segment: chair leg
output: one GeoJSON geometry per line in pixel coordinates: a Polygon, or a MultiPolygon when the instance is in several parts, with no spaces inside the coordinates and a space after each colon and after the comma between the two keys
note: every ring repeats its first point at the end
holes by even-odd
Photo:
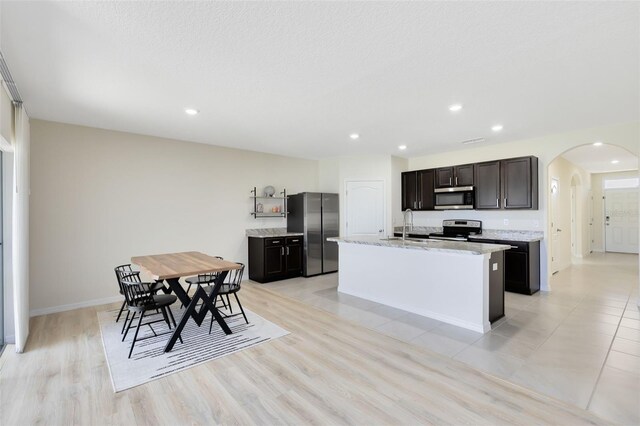
{"type": "MultiPolygon", "coordinates": [[[[229,309],[228,308],[223,296],[221,295],[219,295],[219,297],[222,302],[225,309],[229,309]]],[[[216,298],[216,302],[218,297],[218,295],[216,298]]]]}
{"type": "Polygon", "coordinates": [[[136,329],[129,353],[128,358],[130,358],[134,348],[137,338],[137,336],[142,324],[142,320],[144,316],[144,311],[142,311],[138,322],[138,327],[137,325],[136,329]]]}
{"type": "Polygon", "coordinates": [[[247,324],[249,324],[248,320],[246,316],[242,306],[237,295],[237,293],[234,293],[235,298],[239,306],[243,316],[247,324]]]}
{"type": "Polygon", "coordinates": [[[127,312],[125,320],[123,324],[122,331],[121,329],[121,334],[123,334],[128,323],[130,312],[128,309],[127,312]]]}
{"type": "Polygon", "coordinates": [[[135,318],[136,314],[136,312],[134,312],[130,320],[129,321],[128,325],[124,334],[122,338],[122,342],[123,341],[125,340],[129,330],[130,329],[133,322],[135,318]]]}
{"type": "Polygon", "coordinates": [[[171,324],[166,311],[165,307],[162,307],[161,310],[162,315],[164,319],[168,326],[169,330],[171,330],[171,324]]]}
{"type": "Polygon", "coordinates": [[[116,319],[116,322],[118,322],[126,305],[126,300],[124,300],[120,308],[119,313],[116,319]]]}
{"type": "MultiPolygon", "coordinates": [[[[232,306],[229,299],[229,294],[226,295],[227,299],[227,302],[229,307],[230,313],[233,313],[232,306]]],[[[222,297],[224,297],[223,295],[222,297]]]]}
{"type": "MultiPolygon", "coordinates": [[[[176,322],[172,312],[169,306],[167,306],[166,309],[170,318],[173,323],[174,327],[177,328],[176,322]]],[[[179,337],[180,343],[183,344],[183,341],[180,335],[179,337]]]]}

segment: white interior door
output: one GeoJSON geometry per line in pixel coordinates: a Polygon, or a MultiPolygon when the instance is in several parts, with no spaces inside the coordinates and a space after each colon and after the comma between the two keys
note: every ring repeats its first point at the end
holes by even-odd
{"type": "Polygon", "coordinates": [[[610,252],[633,253],[638,253],[638,189],[607,189],[605,192],[605,251],[610,252]]]}
{"type": "Polygon", "coordinates": [[[384,181],[346,181],[346,198],[345,206],[346,212],[346,236],[381,236],[385,234],[385,220],[384,181]]]}
{"type": "Polygon", "coordinates": [[[559,271],[558,261],[559,251],[559,234],[561,231],[558,227],[558,214],[559,180],[556,178],[552,178],[550,188],[550,217],[551,215],[550,224],[551,248],[551,272],[555,273],[559,271]]]}

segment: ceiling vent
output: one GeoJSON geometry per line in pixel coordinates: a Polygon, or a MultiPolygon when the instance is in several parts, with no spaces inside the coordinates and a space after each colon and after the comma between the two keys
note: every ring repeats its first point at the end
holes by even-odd
{"type": "Polygon", "coordinates": [[[471,139],[461,142],[462,144],[467,145],[473,144],[480,143],[484,142],[486,140],[483,138],[474,138],[476,139],[471,139]]]}
{"type": "Polygon", "coordinates": [[[3,55],[0,50],[0,74],[6,86],[10,96],[13,102],[20,104],[22,103],[22,99],[20,95],[16,85],[12,77],[3,55]]]}

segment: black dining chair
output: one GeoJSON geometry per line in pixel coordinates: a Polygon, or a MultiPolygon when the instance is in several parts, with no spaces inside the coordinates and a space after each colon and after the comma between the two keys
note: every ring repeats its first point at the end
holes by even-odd
{"type": "MultiPolygon", "coordinates": [[[[213,282],[219,273],[206,273],[204,274],[200,274],[196,276],[186,277],[185,281],[188,285],[187,293],[189,293],[191,289],[192,285],[207,285],[213,282]]],[[[223,260],[223,258],[219,256],[213,256],[218,259],[223,260]]]]}
{"type": "MultiPolygon", "coordinates": [[[[130,319],[128,313],[125,321],[126,329],[122,338],[123,342],[132,326],[136,328],[129,352],[128,358],[130,358],[137,341],[152,337],[157,337],[158,335],[151,325],[160,322],[165,322],[171,331],[171,324],[176,327],[175,319],[169,306],[177,301],[177,297],[174,295],[164,294],[160,295],[154,294],[153,287],[155,283],[151,283],[141,282],[139,278],[139,272],[128,272],[118,272],[119,276],[119,281],[122,285],[128,310],[132,315],[130,319]],[[162,319],[157,319],[142,323],[148,311],[155,311],[162,314],[162,319]],[[142,326],[148,326],[154,335],[139,339],[137,337],[142,326]],[[139,314],[137,325],[133,326],[137,314],[139,314]]],[[[182,343],[181,336],[179,341],[182,343]]]]}
{"type": "MultiPolygon", "coordinates": [[[[139,280],[139,271],[134,271],[131,264],[124,264],[115,267],[114,269],[116,276],[119,288],[120,294],[124,296],[124,290],[122,284],[120,280],[120,273],[130,274],[135,273],[138,280],[139,280]]],[[[161,282],[157,282],[152,284],[152,290],[154,294],[163,289],[165,285],[161,282]]],[[[125,298],[121,306],[117,317],[115,322],[118,322],[127,304],[126,300],[125,298]]]]}
{"type": "MultiPolygon", "coordinates": [[[[197,286],[200,285],[206,286],[214,282],[215,279],[218,275],[218,273],[206,273],[204,274],[200,274],[196,276],[186,277],[185,281],[188,285],[187,294],[189,294],[192,286],[195,285],[197,286]]],[[[226,309],[227,306],[225,302],[223,298],[221,298],[223,304],[226,309]]],[[[223,260],[223,257],[217,256],[213,256],[218,259],[223,260]]]]}
{"type": "MultiPolygon", "coordinates": [[[[229,295],[233,293],[241,313],[234,315],[242,315],[244,318],[246,323],[249,324],[248,320],[237,294],[241,288],[241,283],[245,266],[243,263],[238,263],[241,267],[238,269],[229,271],[228,275],[219,290],[218,295],[224,304],[224,296],[227,296],[227,303],[230,314],[226,314],[225,317],[233,316],[232,306],[229,299],[229,295]]],[[[213,289],[213,286],[208,286],[205,290],[210,294],[213,289]]],[[[214,319],[212,315],[212,317],[209,334],[211,332],[214,319]]]]}

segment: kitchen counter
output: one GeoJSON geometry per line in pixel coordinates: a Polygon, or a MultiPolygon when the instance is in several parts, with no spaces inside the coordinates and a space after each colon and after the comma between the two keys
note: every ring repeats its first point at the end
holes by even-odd
{"type": "MultiPolygon", "coordinates": [[[[525,242],[541,241],[544,237],[544,233],[541,231],[517,230],[501,230],[483,229],[482,234],[469,236],[471,238],[476,239],[499,240],[525,242]]],[[[422,227],[414,226],[412,231],[407,230],[407,234],[416,235],[427,236],[431,233],[442,233],[442,227],[422,227]]],[[[394,227],[394,233],[402,233],[402,227],[394,227]]]]}
{"type": "Polygon", "coordinates": [[[482,333],[489,332],[491,324],[504,316],[504,253],[511,248],[507,245],[452,241],[429,240],[423,241],[403,241],[399,239],[381,239],[377,237],[353,237],[331,238],[339,244],[339,280],[338,291],[482,333]]]}
{"type": "Polygon", "coordinates": [[[480,255],[510,249],[510,245],[486,244],[474,242],[451,241],[433,240],[426,240],[420,241],[408,238],[404,241],[400,238],[391,237],[387,238],[360,236],[359,237],[329,238],[328,241],[334,241],[339,243],[343,242],[355,244],[369,245],[407,249],[432,251],[463,254],[474,255],[480,255]]]}
{"type": "Polygon", "coordinates": [[[295,232],[288,232],[286,228],[260,228],[258,229],[246,229],[246,236],[254,238],[275,238],[293,236],[303,236],[303,233],[295,232]]]}

